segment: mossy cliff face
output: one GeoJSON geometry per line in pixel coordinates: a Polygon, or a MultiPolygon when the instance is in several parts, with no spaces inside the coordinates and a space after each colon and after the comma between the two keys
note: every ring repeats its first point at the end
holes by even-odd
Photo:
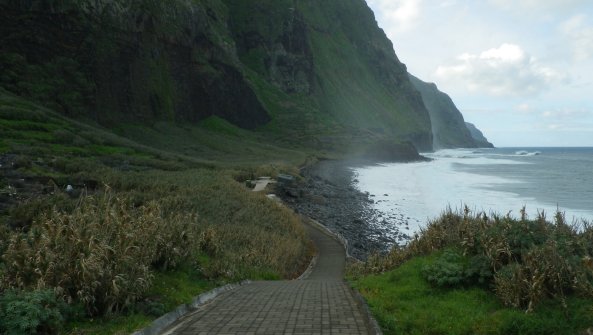
{"type": "Polygon", "coordinates": [[[420,150],[432,149],[431,121],[420,95],[408,80],[406,67],[397,59],[390,42],[375,21],[373,14],[363,0],[263,0],[259,1],[241,0],[106,1],[0,0],[0,71],[0,85],[18,94],[30,97],[68,115],[90,118],[107,125],[122,121],[150,122],[160,120],[196,122],[214,114],[244,128],[260,128],[275,134],[290,133],[291,138],[302,139],[305,145],[320,145],[335,148],[348,141],[372,141],[378,138],[412,142],[420,150]]]}
{"type": "MultiPolygon", "coordinates": [[[[447,94],[440,91],[435,84],[425,82],[410,74],[409,76],[412,83],[421,94],[423,101],[429,112],[431,120],[434,146],[434,150],[450,148],[472,148],[485,146],[485,144],[475,139],[466,125],[463,116],[457,108],[450,97],[447,94]]],[[[493,145],[488,143],[491,147],[493,145]]]]}
{"type": "Polygon", "coordinates": [[[494,146],[493,144],[488,141],[488,140],[483,134],[474,124],[467,122],[465,124],[475,142],[476,142],[477,146],[483,148],[493,148],[494,146]]]}
{"type": "Polygon", "coordinates": [[[197,121],[211,115],[217,115],[245,128],[253,128],[269,121],[269,116],[244,78],[234,53],[234,44],[226,30],[227,15],[225,6],[216,1],[88,1],[2,1],[1,13],[2,25],[2,69],[13,72],[12,78],[1,78],[2,86],[23,95],[28,95],[72,116],[83,115],[108,124],[119,120],[134,121],[172,120],[181,121],[197,121]],[[68,99],[57,96],[60,91],[75,96],[68,99]],[[61,78],[63,82],[57,88],[53,78],[61,78]],[[66,62],[68,67],[59,64],[66,62]]]}

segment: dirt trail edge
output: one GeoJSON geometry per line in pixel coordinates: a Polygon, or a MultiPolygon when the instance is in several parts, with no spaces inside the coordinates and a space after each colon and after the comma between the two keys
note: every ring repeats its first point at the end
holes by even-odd
{"type": "Polygon", "coordinates": [[[333,238],[315,227],[304,225],[318,250],[318,256],[315,266],[305,279],[288,281],[255,281],[222,294],[212,301],[180,319],[165,331],[162,335],[230,334],[375,334],[363,305],[343,279],[346,258],[343,246],[333,238]]]}

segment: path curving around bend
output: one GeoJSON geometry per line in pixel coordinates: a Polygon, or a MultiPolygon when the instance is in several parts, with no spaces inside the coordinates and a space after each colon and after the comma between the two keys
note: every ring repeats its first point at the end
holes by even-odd
{"type": "Polygon", "coordinates": [[[367,315],[347,284],[343,280],[346,255],[343,246],[333,238],[315,227],[305,226],[319,253],[315,265],[306,278],[300,280],[284,281],[256,281],[222,294],[211,302],[182,318],[161,334],[166,335],[235,334],[369,334],[369,324],[367,315]]]}

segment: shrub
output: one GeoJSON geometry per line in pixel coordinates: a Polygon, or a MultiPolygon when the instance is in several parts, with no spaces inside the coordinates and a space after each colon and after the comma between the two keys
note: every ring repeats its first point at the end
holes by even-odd
{"type": "Polygon", "coordinates": [[[456,286],[465,285],[484,284],[488,282],[492,276],[489,266],[488,259],[482,256],[475,256],[471,257],[463,256],[459,251],[451,250],[446,250],[443,254],[432,263],[422,268],[422,273],[425,279],[432,284],[438,286],[456,286]]]}
{"type": "Polygon", "coordinates": [[[0,297],[0,333],[5,334],[23,335],[34,334],[57,334],[65,320],[71,312],[72,309],[51,290],[24,291],[12,290],[6,290],[0,297]]]}
{"type": "Polygon", "coordinates": [[[529,289],[527,283],[521,280],[524,276],[522,267],[517,262],[503,267],[494,275],[495,289],[495,293],[504,305],[519,308],[525,304],[526,299],[528,299],[527,292],[529,289]]]}
{"type": "Polygon", "coordinates": [[[465,264],[467,261],[458,252],[452,251],[445,251],[436,261],[429,265],[423,267],[422,272],[424,278],[432,284],[438,286],[456,286],[462,284],[467,283],[468,279],[466,273],[465,264]]]}
{"type": "Polygon", "coordinates": [[[81,301],[91,315],[109,313],[124,309],[140,298],[149,287],[152,279],[151,264],[157,264],[163,268],[174,266],[189,255],[192,241],[196,236],[195,216],[177,216],[163,217],[161,207],[154,201],[137,208],[131,205],[128,199],[115,197],[109,192],[99,196],[82,198],[79,206],[71,213],[53,211],[48,214],[26,234],[14,233],[10,238],[3,259],[6,265],[1,284],[7,288],[52,287],[69,301],[81,301]]]}
{"type": "Polygon", "coordinates": [[[22,156],[22,155],[16,157],[13,162],[13,167],[17,169],[22,168],[31,168],[32,166],[32,162],[30,158],[26,156],[22,156]]]}
{"type": "Polygon", "coordinates": [[[9,210],[9,222],[12,228],[22,229],[20,228],[29,229],[34,220],[39,217],[44,213],[51,211],[52,207],[60,211],[71,211],[74,207],[74,203],[65,193],[58,193],[52,196],[41,196],[21,203],[9,210]]]}
{"type": "Polygon", "coordinates": [[[554,214],[554,222],[545,221],[545,213],[540,213],[535,220],[528,220],[523,209],[520,219],[514,219],[509,216],[487,215],[483,213],[472,215],[467,207],[463,213],[454,213],[449,210],[440,217],[432,221],[404,248],[396,247],[386,255],[369,258],[365,264],[351,267],[355,273],[373,273],[382,272],[399,265],[413,257],[450,249],[459,250],[458,254],[447,251],[431,265],[424,269],[424,276],[430,282],[439,286],[453,286],[463,284],[487,284],[494,278],[493,290],[505,305],[526,309],[529,313],[542,301],[552,298],[564,305],[568,294],[574,294],[593,298],[593,232],[589,224],[584,223],[580,229],[567,225],[562,213],[554,214]]]}

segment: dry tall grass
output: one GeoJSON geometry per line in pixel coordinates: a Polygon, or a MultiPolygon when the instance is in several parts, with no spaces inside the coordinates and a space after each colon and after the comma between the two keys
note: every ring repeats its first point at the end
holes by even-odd
{"type": "Polygon", "coordinates": [[[117,198],[110,192],[101,195],[84,197],[78,207],[71,214],[54,211],[47,213],[25,234],[16,233],[11,236],[3,258],[6,266],[2,279],[2,287],[21,288],[54,289],[70,301],[83,302],[90,314],[100,314],[119,311],[137,300],[150,287],[152,276],[151,265],[155,264],[161,267],[173,266],[188,256],[197,234],[196,216],[186,215],[164,218],[159,204],[153,201],[139,207],[134,207],[129,198],[117,198]]]}
{"type": "Polygon", "coordinates": [[[233,179],[231,173],[202,170],[180,172],[147,171],[123,173],[102,172],[102,179],[111,186],[94,195],[84,195],[72,212],[55,210],[49,211],[36,218],[28,232],[12,231],[2,245],[5,250],[1,258],[5,268],[0,273],[0,290],[10,288],[34,289],[39,288],[51,288],[71,302],[82,302],[90,315],[110,314],[125,309],[142,297],[150,286],[154,271],[173,268],[182,263],[197,266],[205,277],[221,281],[231,281],[249,278],[276,277],[292,278],[307,265],[310,249],[307,237],[299,220],[292,212],[261,195],[252,193],[233,179]]]}

